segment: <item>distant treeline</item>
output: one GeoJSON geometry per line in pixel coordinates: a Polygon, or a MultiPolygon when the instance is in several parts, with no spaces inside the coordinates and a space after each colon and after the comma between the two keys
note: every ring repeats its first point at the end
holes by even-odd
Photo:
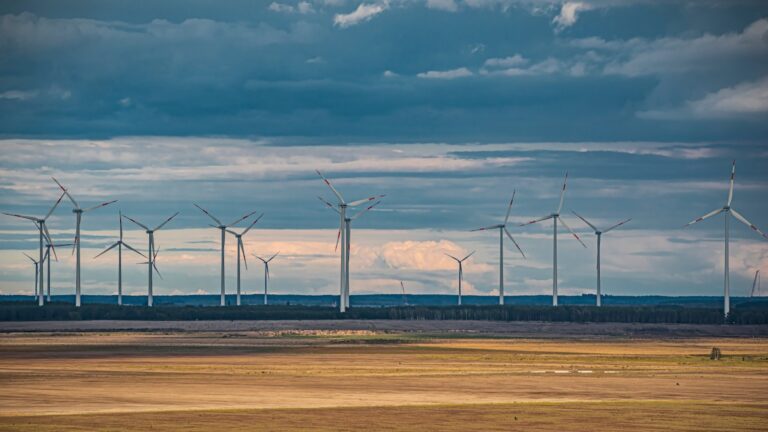
{"type": "MultiPolygon", "coordinates": [[[[67,303],[52,303],[40,308],[35,304],[0,303],[0,321],[81,320],[307,320],[362,319],[443,320],[529,321],[572,322],[670,323],[701,324],[719,324],[724,322],[721,310],[714,308],[704,308],[673,306],[613,306],[603,307],[566,305],[557,307],[520,305],[502,306],[450,306],[444,307],[426,306],[354,307],[342,314],[337,309],[329,307],[276,305],[272,306],[211,307],[189,306],[158,306],[151,308],[143,306],[120,306],[103,304],[86,304],[79,308],[67,303]]],[[[768,324],[768,302],[757,302],[734,307],[726,322],[734,324],[768,324]]]]}

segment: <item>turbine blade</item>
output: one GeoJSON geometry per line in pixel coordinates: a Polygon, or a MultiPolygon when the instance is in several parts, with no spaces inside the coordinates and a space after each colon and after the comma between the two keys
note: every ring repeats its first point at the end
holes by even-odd
{"type": "Polygon", "coordinates": [[[503,227],[503,225],[495,225],[491,226],[483,227],[471,230],[470,231],[470,232],[483,231],[503,227]]]}
{"type": "Polygon", "coordinates": [[[339,201],[339,203],[344,203],[344,200],[342,196],[333,186],[328,179],[327,179],[323,176],[319,170],[316,170],[317,173],[325,183],[332,191],[339,201]]]}
{"type": "Polygon", "coordinates": [[[527,258],[526,257],[524,253],[519,245],[506,228],[505,226],[504,231],[505,233],[508,237],[514,244],[523,257],[523,258],[527,258]]]}
{"type": "Polygon", "coordinates": [[[122,242],[123,236],[123,229],[122,218],[122,214],[120,210],[119,212],[119,231],[120,235],[119,238],[122,242]]]}
{"type": "Polygon", "coordinates": [[[237,237],[238,236],[238,232],[237,234],[236,232],[229,229],[225,229],[225,231],[237,237]]]}
{"type": "Polygon", "coordinates": [[[633,219],[629,218],[625,220],[614,225],[607,229],[602,232],[605,233],[606,233],[627,223],[633,219]]]}
{"type": "Polygon", "coordinates": [[[768,236],[764,233],[758,228],[750,222],[743,216],[734,209],[732,207],[730,210],[732,214],[733,212],[734,217],[754,231],[763,237],[763,238],[768,239],[768,236]]]}
{"type": "Polygon", "coordinates": [[[554,217],[553,215],[549,215],[521,224],[517,226],[525,226],[540,222],[546,220],[550,219],[554,217]]]}
{"type": "Polygon", "coordinates": [[[149,228],[146,226],[137,221],[126,215],[122,215],[122,217],[127,219],[135,224],[140,227],[146,230],[147,231],[149,231],[149,228]]]}
{"type": "Polygon", "coordinates": [[[725,209],[719,208],[709,213],[690,222],[685,225],[684,224],[684,228],[704,220],[708,218],[717,214],[721,213],[725,209]]]}
{"type": "Polygon", "coordinates": [[[43,220],[47,220],[55,210],[58,206],[62,200],[65,194],[63,192],[61,195],[49,211],[43,219],[43,220]]]}
{"type": "Polygon", "coordinates": [[[146,258],[146,255],[145,255],[132,247],[128,244],[123,241],[122,243],[123,245],[124,246],[130,250],[146,258]]]}
{"type": "Polygon", "coordinates": [[[195,203],[192,204],[199,209],[205,214],[213,220],[219,225],[223,225],[223,223],[206,210],[204,209],[200,206],[195,203]]]}
{"type": "Polygon", "coordinates": [[[504,221],[504,225],[506,225],[510,216],[512,207],[514,200],[516,192],[516,190],[513,190],[513,194],[508,206],[507,212],[504,221]]]}
{"type": "Polygon", "coordinates": [[[38,219],[34,217],[11,213],[3,212],[3,214],[19,218],[27,219],[37,223],[38,219]]]}
{"type": "Polygon", "coordinates": [[[732,170],[730,178],[729,192],[728,197],[727,206],[730,206],[732,201],[734,188],[735,176],[735,165],[736,161],[734,159],[732,166],[732,170]]]}
{"type": "Polygon", "coordinates": [[[26,253],[23,252],[24,255],[28,258],[34,263],[37,264],[37,261],[32,258],[31,256],[26,253]]]}
{"type": "Polygon", "coordinates": [[[324,203],[327,207],[333,210],[338,213],[339,213],[339,210],[333,205],[327,201],[323,198],[319,196],[318,195],[318,199],[324,203]]]}
{"type": "Polygon", "coordinates": [[[267,263],[269,262],[277,256],[278,256],[280,252],[278,252],[276,253],[270,257],[267,261],[267,263]]]}
{"type": "Polygon", "coordinates": [[[178,215],[181,212],[177,212],[171,216],[162,223],[156,227],[153,231],[158,231],[178,215]]]}
{"type": "Polygon", "coordinates": [[[47,226],[43,221],[42,225],[47,241],[50,246],[50,248],[53,252],[54,257],[57,262],[58,258],[56,252],[54,243],[52,238],[47,228],[47,226]]]}
{"type": "Polygon", "coordinates": [[[338,250],[338,246],[340,241],[340,236],[342,228],[339,228],[338,232],[337,233],[337,237],[335,246],[334,251],[336,251],[338,250]]]}
{"type": "Polygon", "coordinates": [[[259,222],[259,221],[264,215],[263,213],[257,217],[243,232],[240,236],[244,236],[248,231],[252,229],[255,224],[259,222]]]}
{"type": "Polygon", "coordinates": [[[755,274],[755,275],[751,292],[750,297],[754,297],[756,288],[757,286],[759,275],[759,270],[757,270],[755,274]]]}
{"type": "MultiPolygon", "coordinates": [[[[558,217],[557,219],[561,222],[564,227],[579,241],[584,248],[588,248],[587,247],[577,234],[568,226],[562,217],[558,217]]],[[[554,222],[557,223],[557,221],[554,222]]]]}
{"type": "Polygon", "coordinates": [[[568,172],[566,172],[565,175],[563,186],[561,193],[560,200],[557,212],[555,213],[559,214],[561,212],[563,205],[564,201],[564,197],[566,189],[568,176],[568,172]]]}
{"type": "Polygon", "coordinates": [[[89,211],[94,210],[98,208],[106,206],[115,202],[117,202],[117,200],[111,200],[113,201],[104,202],[95,206],[88,208],[83,210],[84,213],[89,211]]]}
{"type": "Polygon", "coordinates": [[[70,200],[73,204],[76,209],[79,209],[79,205],[69,193],[67,189],[56,179],[53,177],[51,177],[57,184],[70,200]]]}
{"type": "Polygon", "coordinates": [[[118,246],[119,242],[116,242],[110,246],[106,249],[94,257],[94,259],[95,259],[101,256],[110,250],[118,246]]]}
{"type": "Polygon", "coordinates": [[[377,195],[362,199],[355,201],[352,202],[347,204],[348,207],[354,207],[364,203],[368,202],[385,197],[386,195],[381,194],[383,195],[377,195]]]}
{"type": "Polygon", "coordinates": [[[248,269],[246,254],[243,243],[242,238],[239,238],[238,240],[239,246],[242,252],[242,255],[246,270],[247,269],[248,269]]]}
{"type": "Polygon", "coordinates": [[[265,264],[267,264],[267,261],[263,258],[255,254],[252,254],[252,256],[260,260],[265,264]]]}
{"type": "Polygon", "coordinates": [[[473,251],[467,255],[462,259],[459,261],[463,261],[462,262],[466,260],[472,256],[476,251],[473,251]]]}
{"type": "Polygon", "coordinates": [[[583,217],[574,211],[572,209],[572,213],[575,215],[591,228],[596,232],[599,231],[597,228],[583,217]]]}
{"type": "Polygon", "coordinates": [[[351,220],[354,220],[358,218],[365,213],[369,211],[382,202],[380,201],[378,201],[373,204],[360,211],[351,218],[351,220]]]}
{"type": "Polygon", "coordinates": [[[161,280],[165,280],[164,279],[161,273],[156,265],[156,263],[153,259],[152,265],[154,269],[158,276],[159,278],[160,276],[161,280]]]}
{"type": "Polygon", "coordinates": [[[451,255],[447,253],[443,253],[447,256],[453,259],[458,262],[460,262],[460,260],[454,256],[451,255]]]}
{"type": "Polygon", "coordinates": [[[233,226],[242,221],[248,218],[257,212],[256,210],[254,211],[249,213],[237,219],[228,225],[226,226],[233,226]]]}
{"type": "Polygon", "coordinates": [[[269,271],[269,267],[268,263],[265,263],[265,273],[268,280],[271,280],[270,272],[269,271]]]}

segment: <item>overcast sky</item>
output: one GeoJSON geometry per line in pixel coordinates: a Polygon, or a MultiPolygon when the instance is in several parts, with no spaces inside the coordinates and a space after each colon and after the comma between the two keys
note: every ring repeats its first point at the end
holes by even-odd
{"type": "MultiPolygon", "coordinates": [[[[178,211],[182,214],[156,235],[163,280],[156,282],[155,294],[218,292],[218,233],[191,203],[196,202],[229,221],[255,209],[266,214],[246,239],[249,269],[242,278],[248,294],[262,290],[262,269],[250,255],[282,252],[270,268],[275,293],[338,293],[338,256],[333,252],[338,218],[315,197],[333,198],[313,170],[322,169],[349,200],[387,193],[380,206],[353,223],[352,293],[398,292],[401,278],[410,292],[453,293],[456,287],[456,265],[442,254],[477,252],[464,268],[469,294],[495,294],[498,286],[498,232],[469,233],[470,229],[502,222],[512,191],[517,190],[510,230],[528,256],[525,260],[507,243],[505,277],[508,295],[551,293],[552,225],[513,226],[555,211],[565,172],[570,174],[564,209],[565,221],[583,237],[587,250],[562,231],[559,237],[561,293],[576,294],[594,291],[595,238],[572,209],[604,228],[630,216],[634,220],[603,238],[604,290],[610,294],[722,294],[723,217],[715,217],[683,231],[683,224],[725,204],[732,159],[737,161],[734,207],[760,229],[768,229],[768,5],[763,1],[546,0],[232,1],[215,3],[189,0],[155,2],[26,0],[0,2],[0,210],[42,216],[60,195],[50,176],[58,177],[84,207],[113,198],[120,202],[84,215],[83,285],[85,294],[116,292],[116,255],[91,259],[117,236],[118,209],[150,226],[178,211]]],[[[0,293],[32,293],[34,269],[22,252],[36,256],[37,238],[31,223],[5,216],[0,219],[0,293]]],[[[756,269],[768,269],[768,242],[733,220],[731,257],[733,293],[748,294],[756,269]]],[[[63,249],[53,271],[54,293],[73,292],[75,259],[63,249]]],[[[71,242],[75,222],[69,202],[64,202],[48,223],[56,240],[71,242]]],[[[127,293],[146,293],[146,268],[125,254],[124,284],[127,293]]],[[[127,222],[126,241],[145,252],[146,234],[127,222]]],[[[235,238],[228,238],[228,286],[234,287],[235,238]]]]}

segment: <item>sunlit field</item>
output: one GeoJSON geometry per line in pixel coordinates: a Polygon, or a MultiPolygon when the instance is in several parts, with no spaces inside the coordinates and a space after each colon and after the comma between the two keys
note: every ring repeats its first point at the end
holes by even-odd
{"type": "Polygon", "coordinates": [[[311,330],[300,329],[217,331],[160,330],[137,332],[6,332],[0,341],[0,430],[45,431],[108,430],[220,431],[225,430],[541,430],[765,430],[768,420],[768,339],[761,337],[707,337],[663,338],[652,334],[639,338],[586,334],[581,337],[551,333],[541,337],[527,338],[488,332],[402,331],[366,329],[311,330]],[[721,348],[722,360],[709,360],[712,347],[721,348]]]}

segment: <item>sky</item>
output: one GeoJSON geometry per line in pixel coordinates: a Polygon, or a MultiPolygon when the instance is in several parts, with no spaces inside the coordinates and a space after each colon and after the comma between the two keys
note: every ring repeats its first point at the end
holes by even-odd
{"type": "MultiPolygon", "coordinates": [[[[722,295],[723,217],[719,215],[684,230],[683,224],[725,204],[732,160],[737,160],[733,207],[760,229],[768,229],[768,2],[746,0],[657,1],[653,0],[415,0],[199,1],[127,2],[106,0],[40,1],[0,2],[0,211],[43,216],[61,194],[51,176],[62,182],[83,207],[114,199],[118,202],[85,214],[83,221],[83,291],[88,294],[117,292],[115,251],[94,259],[118,234],[118,210],[152,227],[177,211],[181,213],[156,235],[162,279],[155,282],[155,294],[219,293],[219,234],[193,203],[228,221],[255,210],[265,215],[245,238],[248,269],[243,268],[243,291],[253,294],[263,290],[263,268],[252,255],[280,254],[270,265],[272,293],[338,294],[339,256],[334,250],[338,217],[316,198],[334,198],[314,170],[325,173],[348,201],[384,193],[381,204],[352,223],[351,293],[399,293],[401,279],[410,293],[456,293],[457,265],[443,254],[474,254],[464,267],[466,294],[498,295],[499,233],[469,230],[502,222],[514,192],[509,229],[525,253],[524,259],[508,240],[504,246],[506,294],[549,294],[552,282],[552,223],[516,226],[556,210],[565,172],[569,173],[563,216],[587,247],[559,228],[559,282],[561,294],[593,293],[595,286],[595,235],[571,211],[575,211],[603,229],[629,217],[632,221],[603,237],[603,290],[610,295],[722,295]]],[[[0,216],[0,295],[34,292],[34,266],[21,252],[37,255],[37,235],[31,222],[0,216]]],[[[768,241],[732,219],[731,276],[733,294],[748,295],[756,269],[768,270],[768,241]]],[[[74,258],[68,248],[60,248],[52,273],[54,294],[71,294],[74,289],[74,258]]],[[[75,230],[71,204],[64,200],[47,224],[56,242],[70,243],[75,230]]],[[[146,268],[125,251],[124,290],[131,294],[146,294],[146,268]]],[[[126,220],[126,242],[146,253],[146,234],[126,220]]],[[[236,256],[234,237],[226,245],[228,292],[233,292],[236,256]]]]}

